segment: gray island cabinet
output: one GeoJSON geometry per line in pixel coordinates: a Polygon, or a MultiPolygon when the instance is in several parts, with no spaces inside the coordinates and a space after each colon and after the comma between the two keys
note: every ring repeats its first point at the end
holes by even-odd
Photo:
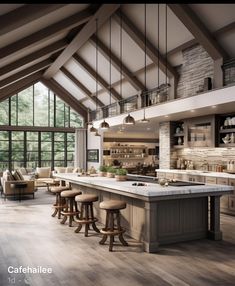
{"type": "Polygon", "coordinates": [[[158,252],[159,246],[179,242],[207,238],[215,240],[222,240],[222,234],[220,228],[220,196],[232,193],[233,187],[222,185],[204,185],[175,187],[171,186],[163,187],[155,183],[146,183],[146,186],[133,186],[134,181],[116,181],[114,178],[77,176],[77,174],[56,174],[57,178],[71,183],[72,188],[81,190],[84,193],[90,193],[99,195],[99,201],[94,206],[96,215],[101,223],[105,223],[105,212],[99,208],[99,202],[103,200],[116,199],[125,201],[127,204],[127,208],[121,211],[122,217],[122,224],[126,229],[129,236],[143,243],[145,251],[150,252],[158,252]],[[208,200],[210,205],[208,212],[208,200]]]}

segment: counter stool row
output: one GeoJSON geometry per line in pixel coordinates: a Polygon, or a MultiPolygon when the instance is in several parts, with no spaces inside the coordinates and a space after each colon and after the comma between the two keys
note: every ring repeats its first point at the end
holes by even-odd
{"type": "Polygon", "coordinates": [[[106,218],[105,227],[100,230],[97,227],[95,223],[99,220],[94,217],[93,206],[93,202],[98,201],[98,196],[91,194],[83,194],[78,190],[72,190],[67,187],[60,186],[51,188],[51,192],[56,194],[56,201],[54,205],[55,210],[52,215],[54,218],[58,212],[58,219],[60,219],[63,214],[63,218],[60,224],[64,224],[69,217],[69,226],[71,227],[75,217],[76,217],[78,225],[75,231],[77,233],[81,231],[83,224],[85,227],[85,237],[87,237],[91,225],[94,230],[98,233],[102,233],[103,237],[99,243],[104,244],[109,236],[109,251],[112,251],[113,248],[114,236],[118,236],[121,243],[125,246],[129,244],[124,240],[123,235],[125,229],[121,227],[120,220],[120,210],[126,208],[126,203],[118,200],[114,200],[104,201],[100,203],[100,208],[106,210],[106,218]],[[80,211],[78,210],[77,203],[81,204],[80,205],[80,211]]]}

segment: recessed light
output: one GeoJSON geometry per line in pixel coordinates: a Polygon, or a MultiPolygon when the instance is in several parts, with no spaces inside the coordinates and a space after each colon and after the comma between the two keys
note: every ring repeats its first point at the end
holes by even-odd
{"type": "Polygon", "coordinates": [[[211,108],[218,108],[216,107],[218,106],[215,105],[211,106],[211,108]]]}
{"type": "Polygon", "coordinates": [[[165,115],[165,118],[168,118],[169,116],[170,115],[165,115]]]}
{"type": "Polygon", "coordinates": [[[193,109],[189,111],[194,112],[196,111],[193,109]]]}

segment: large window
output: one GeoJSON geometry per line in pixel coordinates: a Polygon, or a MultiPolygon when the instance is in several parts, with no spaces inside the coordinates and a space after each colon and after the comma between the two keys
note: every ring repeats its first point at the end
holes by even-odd
{"type": "Polygon", "coordinates": [[[75,133],[65,132],[45,132],[37,131],[39,132],[25,131],[0,131],[0,170],[2,171],[6,169],[16,169],[20,167],[25,167],[34,169],[38,166],[43,167],[68,166],[74,166],[74,149],[75,133]]]}
{"type": "Polygon", "coordinates": [[[73,110],[51,91],[41,83],[39,82],[4,101],[0,103],[0,125],[19,126],[31,126],[56,127],[71,127],[78,128],[83,126],[83,118],[73,110]]]}
{"type": "Polygon", "coordinates": [[[74,162],[74,157],[75,137],[74,128],[78,128],[83,126],[83,118],[67,105],[50,90],[39,82],[0,103],[0,171],[7,169],[11,170],[21,167],[33,168],[40,167],[49,166],[53,168],[56,166],[73,166],[74,162]]]}

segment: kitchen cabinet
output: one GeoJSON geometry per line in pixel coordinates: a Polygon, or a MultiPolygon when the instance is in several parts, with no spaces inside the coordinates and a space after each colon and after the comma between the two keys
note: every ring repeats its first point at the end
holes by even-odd
{"type": "Polygon", "coordinates": [[[217,118],[214,114],[213,116],[206,116],[193,118],[185,120],[185,146],[188,147],[216,147],[217,145],[216,137],[217,129],[217,118]]]}
{"type": "Polygon", "coordinates": [[[183,148],[206,147],[218,147],[218,125],[219,123],[217,115],[211,115],[209,116],[204,116],[186,119],[183,121],[178,121],[174,122],[174,126],[173,143],[173,147],[176,149],[183,148]]]}

